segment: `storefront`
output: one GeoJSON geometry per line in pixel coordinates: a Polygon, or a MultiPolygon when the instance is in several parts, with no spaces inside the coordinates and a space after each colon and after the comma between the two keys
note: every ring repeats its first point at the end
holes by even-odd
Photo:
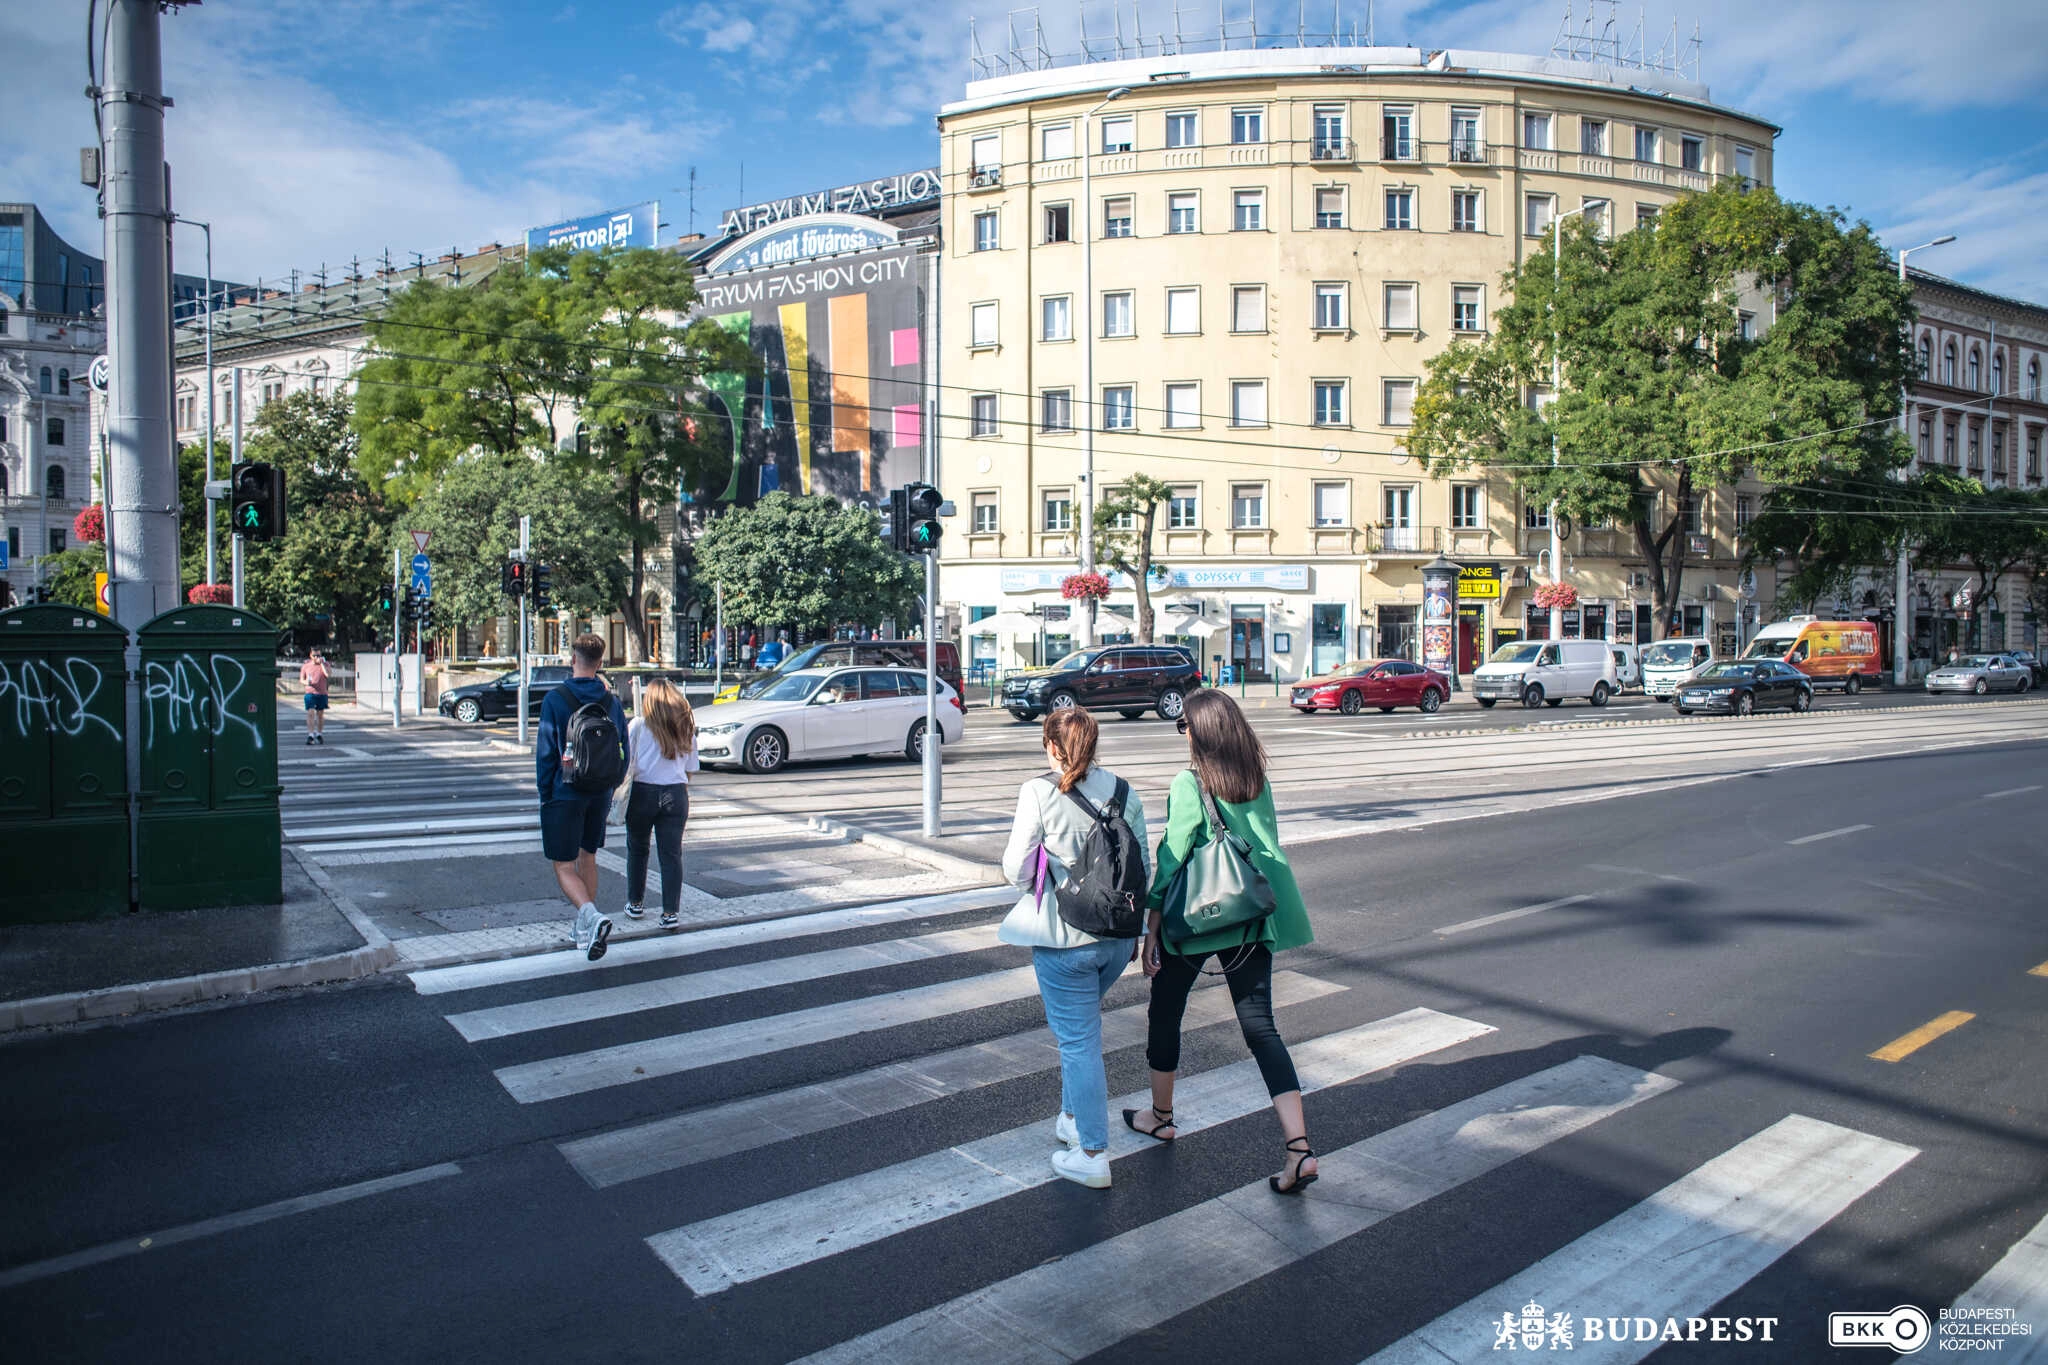
{"type": "Polygon", "coordinates": [[[1488,651],[1487,628],[1490,611],[1498,607],[1504,588],[1504,572],[1499,562],[1466,562],[1460,564],[1455,641],[1457,671],[1462,674],[1470,672],[1484,661],[1488,651]]]}

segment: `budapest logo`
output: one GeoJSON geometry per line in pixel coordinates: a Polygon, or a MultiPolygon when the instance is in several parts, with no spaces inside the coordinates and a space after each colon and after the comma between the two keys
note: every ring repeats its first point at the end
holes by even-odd
{"type": "Polygon", "coordinates": [[[1534,1352],[1545,1348],[1571,1350],[1574,1344],[1573,1323],[1570,1314],[1560,1313],[1546,1318],[1543,1307],[1533,1299],[1522,1307],[1520,1315],[1504,1311],[1496,1328],[1495,1350],[1506,1349],[1512,1351],[1519,1347],[1534,1352]]]}
{"type": "Polygon", "coordinates": [[[1772,1342],[1779,1319],[1772,1317],[1675,1318],[1575,1316],[1568,1313],[1547,1314],[1543,1306],[1532,1298],[1518,1313],[1503,1312],[1494,1327],[1496,1335],[1492,1350],[1573,1351],[1576,1344],[1590,1345],[1603,1342],[1684,1343],[1772,1342]]]}

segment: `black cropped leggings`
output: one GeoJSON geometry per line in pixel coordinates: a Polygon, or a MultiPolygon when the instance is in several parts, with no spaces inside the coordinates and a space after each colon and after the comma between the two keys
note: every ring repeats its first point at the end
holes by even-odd
{"type": "MultiPolygon", "coordinates": [[[[1246,949],[1229,949],[1217,955],[1226,968],[1225,976],[1242,1032],[1271,1097],[1301,1088],[1291,1058],[1275,1024],[1272,997],[1272,952],[1262,945],[1246,949]]],[[[1209,953],[1185,957],[1163,952],[1161,969],[1153,978],[1148,1020],[1147,1062],[1154,1071],[1175,1072],[1179,1069],[1182,1021],[1188,998],[1209,953]]]]}

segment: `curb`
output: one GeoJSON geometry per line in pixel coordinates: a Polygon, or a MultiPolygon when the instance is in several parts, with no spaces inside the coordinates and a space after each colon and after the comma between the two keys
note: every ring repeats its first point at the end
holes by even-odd
{"type": "Polygon", "coordinates": [[[958,857],[912,841],[855,826],[825,816],[811,815],[805,823],[812,829],[853,842],[862,843],[955,876],[968,879],[969,885],[1004,885],[1007,881],[998,865],[958,857]]]}

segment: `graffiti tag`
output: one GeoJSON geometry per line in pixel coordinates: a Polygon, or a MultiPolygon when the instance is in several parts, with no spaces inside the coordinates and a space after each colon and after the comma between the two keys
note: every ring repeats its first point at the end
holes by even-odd
{"type": "Polygon", "coordinates": [[[75,738],[96,726],[117,742],[121,736],[117,727],[91,709],[105,682],[100,666],[85,658],[71,657],[53,662],[33,659],[0,664],[0,716],[11,721],[14,736],[24,739],[43,730],[75,738]]]}
{"type": "Polygon", "coordinates": [[[209,732],[218,739],[231,723],[244,728],[257,748],[263,747],[262,729],[246,713],[256,709],[247,702],[237,705],[249,677],[247,669],[230,655],[214,654],[203,664],[188,652],[167,663],[153,660],[144,666],[143,697],[148,723],[147,744],[155,746],[159,724],[167,734],[209,732]]]}

